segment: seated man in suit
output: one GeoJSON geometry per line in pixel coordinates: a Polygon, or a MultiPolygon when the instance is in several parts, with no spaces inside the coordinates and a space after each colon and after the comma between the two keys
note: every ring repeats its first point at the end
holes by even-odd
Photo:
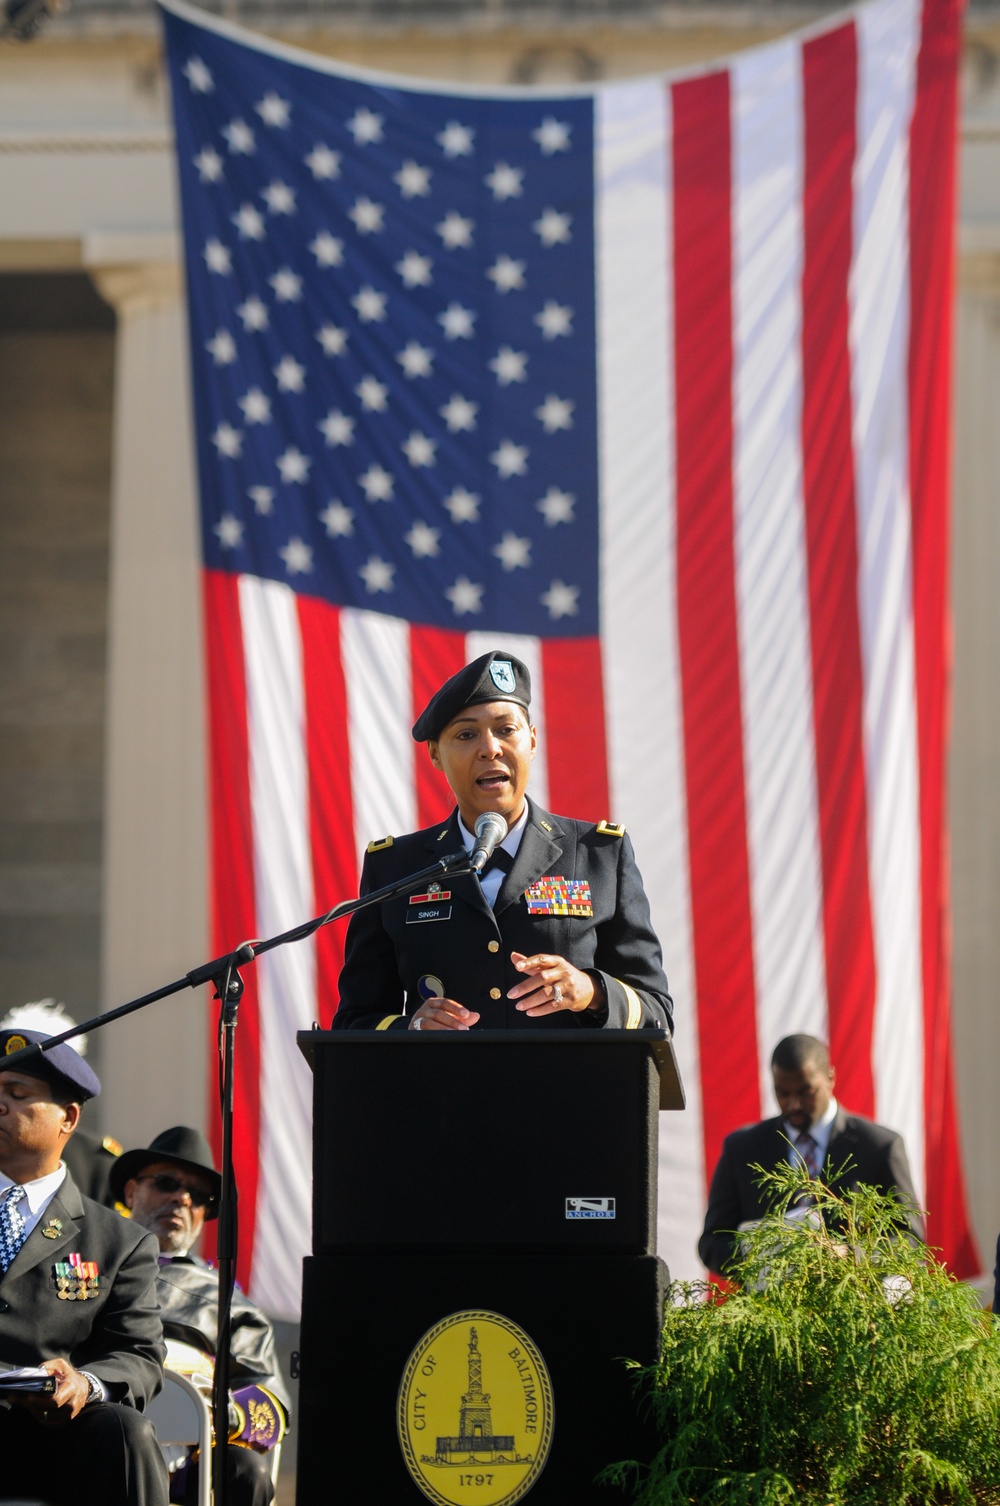
{"type": "Polygon", "coordinates": [[[6,1063],[21,1048],[47,1038],[37,1031],[0,1031],[0,1360],[6,1368],[37,1365],[56,1380],[52,1394],[10,1394],[10,1409],[0,1409],[0,1452],[3,1498],[43,1499],[53,1506],[167,1506],[167,1477],[153,1429],[141,1410],[160,1388],[165,1350],[155,1291],[157,1243],[140,1228],[80,1194],[61,1157],[79,1119],[81,1103],[99,1094],[101,1084],[80,1056],[66,1043],[21,1065],[6,1063]]]}
{"type": "Polygon", "coordinates": [[[816,1177],[827,1167],[826,1182],[836,1191],[866,1184],[893,1195],[900,1204],[913,1237],[924,1238],[904,1142],[897,1132],[844,1111],[834,1096],[835,1074],[825,1043],[809,1035],[792,1035],[779,1042],[771,1056],[772,1078],[780,1115],[727,1135],[712,1179],[703,1232],[698,1247],[701,1260],[710,1271],[725,1275],[739,1247],[738,1227],[758,1220],[771,1210],[770,1193],[758,1184],[756,1166],[770,1171],[784,1162],[803,1165],[816,1177]]]}
{"type": "MultiPolygon", "coordinates": [[[[195,1129],[179,1125],[156,1136],[148,1148],[128,1150],[112,1165],[111,1192],[131,1211],[132,1221],[154,1234],[161,1250],[156,1288],[168,1350],[167,1365],[210,1387],[218,1336],[218,1274],[207,1263],[190,1253],[206,1221],[217,1217],[221,1180],[205,1137],[195,1129]]],[[[265,1452],[279,1442],[287,1427],[289,1399],[279,1370],[271,1322],[239,1289],[232,1302],[230,1349],[231,1416],[233,1423],[228,1458],[231,1506],[267,1506],[275,1495],[265,1452]]],[[[197,1500],[197,1463],[182,1462],[171,1483],[171,1499],[181,1502],[197,1500]]]]}

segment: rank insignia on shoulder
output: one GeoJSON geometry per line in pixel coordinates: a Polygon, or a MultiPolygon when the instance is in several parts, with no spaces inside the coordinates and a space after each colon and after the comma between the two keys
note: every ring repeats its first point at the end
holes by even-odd
{"type": "Polygon", "coordinates": [[[123,1146],[113,1136],[104,1136],[102,1142],[102,1146],[104,1150],[116,1157],[120,1156],[123,1152],[123,1146]]]}
{"type": "Polygon", "coordinates": [[[381,839],[370,841],[367,846],[366,853],[371,854],[392,847],[394,839],[391,834],[381,839]]]}
{"type": "Polygon", "coordinates": [[[603,819],[596,827],[596,833],[603,835],[620,838],[624,836],[626,828],[623,824],[612,823],[603,819]]]}

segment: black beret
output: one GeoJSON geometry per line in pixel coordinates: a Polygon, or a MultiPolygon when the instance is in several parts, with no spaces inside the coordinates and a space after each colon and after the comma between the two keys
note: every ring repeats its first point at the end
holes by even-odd
{"type": "MultiPolygon", "coordinates": [[[[100,1082],[86,1062],[68,1042],[63,1042],[50,1050],[23,1062],[12,1064],[14,1069],[47,1082],[73,1100],[82,1102],[98,1096],[101,1090],[100,1082]]],[[[7,1068],[6,1058],[25,1047],[51,1039],[51,1034],[25,1029],[0,1030],[0,1072],[7,1068]]]]}
{"type": "Polygon", "coordinates": [[[467,707],[497,701],[508,701],[528,709],[531,695],[530,673],[523,662],[504,650],[495,650],[481,656],[454,675],[441,686],[428,703],[412,728],[413,739],[418,742],[435,741],[451,720],[467,707]]]}

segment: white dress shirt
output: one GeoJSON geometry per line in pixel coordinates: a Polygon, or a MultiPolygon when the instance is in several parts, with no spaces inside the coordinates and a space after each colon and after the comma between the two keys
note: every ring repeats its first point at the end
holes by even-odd
{"type": "Polygon", "coordinates": [[[13,1186],[22,1185],[27,1196],[18,1203],[18,1209],[24,1221],[26,1238],[38,1224],[43,1214],[65,1179],[66,1173],[65,1163],[60,1162],[56,1170],[42,1177],[20,1184],[15,1183],[0,1171],[0,1201],[5,1201],[8,1193],[13,1186]]]}
{"type": "Polygon", "coordinates": [[[793,1143],[789,1146],[787,1158],[790,1164],[800,1165],[800,1157],[795,1154],[795,1144],[802,1134],[809,1133],[817,1147],[816,1160],[821,1169],[825,1162],[833,1125],[838,1109],[837,1100],[832,1096],[826,1110],[820,1120],[801,1131],[785,1122],[784,1127],[793,1143]]]}

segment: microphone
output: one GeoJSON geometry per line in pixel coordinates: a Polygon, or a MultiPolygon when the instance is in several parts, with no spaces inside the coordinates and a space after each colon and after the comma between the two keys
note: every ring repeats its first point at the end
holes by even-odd
{"type": "Polygon", "coordinates": [[[485,812],[478,817],[475,824],[476,844],[471,855],[471,868],[473,873],[479,874],[498,845],[505,839],[508,830],[507,823],[503,816],[496,812],[485,812]]]}

